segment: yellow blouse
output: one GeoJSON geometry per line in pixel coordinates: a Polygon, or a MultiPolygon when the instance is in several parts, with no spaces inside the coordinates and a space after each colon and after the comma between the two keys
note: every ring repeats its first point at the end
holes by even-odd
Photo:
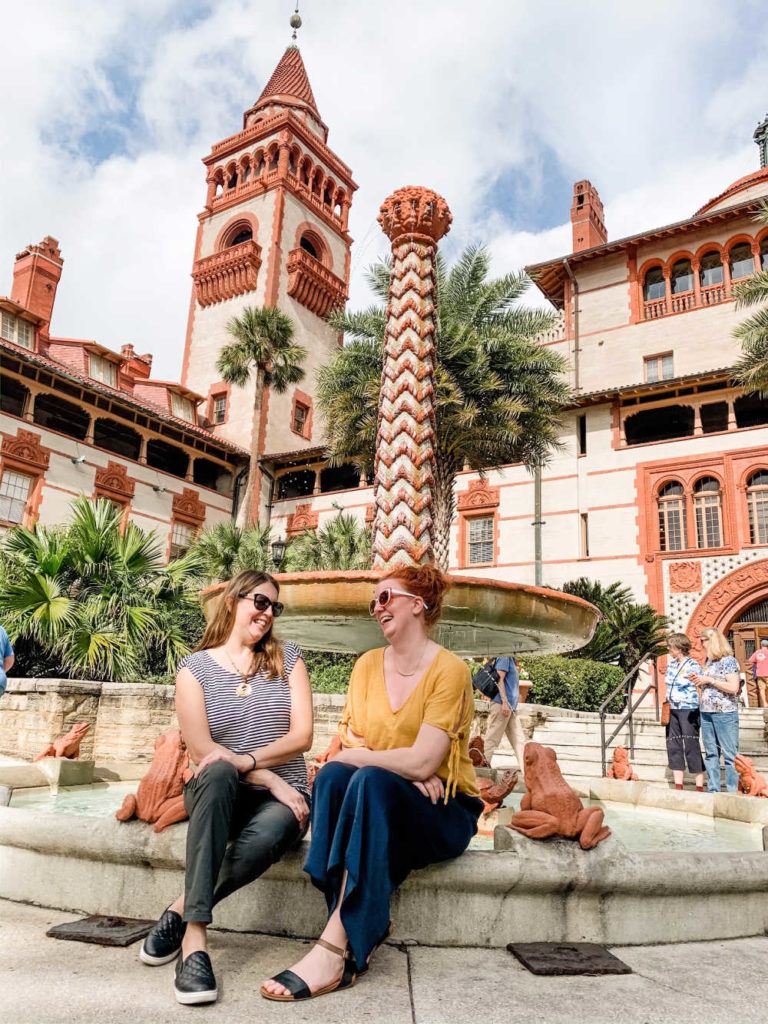
{"type": "Polygon", "coordinates": [[[339,727],[339,734],[344,747],[363,745],[373,750],[385,750],[413,746],[422,724],[427,723],[446,732],[451,740],[450,748],[436,774],[445,782],[446,799],[458,789],[471,796],[478,796],[475,772],[468,754],[469,733],[474,713],[474,705],[469,667],[453,653],[441,648],[401,708],[393,712],[389,699],[384,678],[384,647],[366,652],[356,661],[351,675],[346,703],[339,727]],[[364,744],[357,742],[349,732],[364,738],[364,744]]]}

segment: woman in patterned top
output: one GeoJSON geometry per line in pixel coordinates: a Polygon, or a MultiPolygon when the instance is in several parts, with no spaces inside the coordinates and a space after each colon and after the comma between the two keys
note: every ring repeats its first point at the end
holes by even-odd
{"type": "Polygon", "coordinates": [[[258,877],[306,832],[309,813],[309,787],[303,754],[312,744],[312,696],[307,672],[300,649],[291,643],[281,644],[273,635],[274,620],[283,611],[277,582],[267,573],[246,571],[228,582],[197,650],[181,662],[176,682],[176,709],[183,738],[198,769],[185,787],[184,799],[189,818],[184,894],[175,899],[145,940],[139,957],[150,966],[168,963],[182,953],[176,968],[175,989],[177,1001],[186,1004],[214,1002],[218,992],[207,950],[206,933],[215,904],[258,877]]]}
{"type": "Polygon", "coordinates": [[[685,633],[673,633],[668,638],[669,655],[665,678],[667,699],[670,705],[670,718],[666,728],[666,743],[669,767],[672,771],[675,789],[682,791],[685,765],[695,775],[697,791],[703,792],[703,777],[704,767],[699,743],[700,725],[699,694],[689,675],[702,672],[699,663],[690,656],[691,642],[685,633]]]}
{"type": "Polygon", "coordinates": [[[708,787],[708,792],[720,792],[721,786],[720,769],[720,754],[725,764],[726,788],[729,792],[736,792],[738,787],[738,775],[734,762],[738,751],[739,733],[738,697],[741,685],[738,663],[724,634],[715,628],[703,629],[700,637],[706,657],[703,673],[692,672],[689,677],[699,690],[701,713],[701,732],[704,745],[708,787]]]}

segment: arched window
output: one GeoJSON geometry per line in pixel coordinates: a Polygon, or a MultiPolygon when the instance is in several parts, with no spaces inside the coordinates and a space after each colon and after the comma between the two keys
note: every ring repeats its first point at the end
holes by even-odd
{"type": "Polygon", "coordinates": [[[645,275],[643,288],[644,302],[657,301],[665,298],[666,290],[665,281],[662,267],[658,266],[649,269],[645,275]]]}
{"type": "Polygon", "coordinates": [[[670,277],[672,295],[678,295],[687,292],[692,291],[694,286],[694,280],[691,261],[686,257],[675,262],[672,267],[670,277]]]}
{"type": "Polygon", "coordinates": [[[768,270],[768,237],[762,241],[760,248],[760,265],[762,270],[768,270]]]}
{"type": "Polygon", "coordinates": [[[305,235],[303,235],[300,240],[300,247],[310,254],[313,257],[319,261],[320,257],[316,244],[309,238],[305,235]]]}
{"type": "Polygon", "coordinates": [[[704,477],[697,481],[694,487],[694,507],[696,526],[697,548],[716,548],[722,546],[722,509],[720,483],[713,477],[704,477]]]}
{"type": "Polygon", "coordinates": [[[254,172],[255,176],[259,177],[263,174],[265,166],[265,160],[263,151],[259,151],[256,155],[254,162],[254,172]]]}
{"type": "Polygon", "coordinates": [[[659,533],[660,549],[666,551],[682,550],[687,546],[686,535],[686,515],[684,491],[682,485],[674,480],[660,487],[658,496],[659,533]]]}
{"type": "Polygon", "coordinates": [[[278,165],[279,155],[279,150],[277,146],[269,153],[269,161],[268,170],[271,172],[277,169],[278,165]]]}
{"type": "Polygon", "coordinates": [[[750,543],[755,544],[768,544],[768,470],[762,469],[750,476],[747,482],[747,497],[750,533],[750,543]]]}
{"type": "Polygon", "coordinates": [[[700,285],[705,288],[722,284],[724,279],[724,269],[719,251],[707,251],[701,258],[700,265],[700,285]]]}
{"type": "Polygon", "coordinates": [[[231,189],[236,187],[237,183],[237,171],[236,167],[232,167],[228,173],[227,185],[227,189],[231,189]]]}
{"type": "Polygon", "coordinates": [[[732,280],[738,280],[752,275],[755,271],[755,264],[751,246],[747,243],[739,243],[731,247],[729,254],[729,263],[731,276],[732,280]]]}
{"type": "Polygon", "coordinates": [[[232,239],[228,242],[226,248],[231,247],[253,239],[253,235],[252,229],[248,227],[244,227],[239,229],[232,239]]]}

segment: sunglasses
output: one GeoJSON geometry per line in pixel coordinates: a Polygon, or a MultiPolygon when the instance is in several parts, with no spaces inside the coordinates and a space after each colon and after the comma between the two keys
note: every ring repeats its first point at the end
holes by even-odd
{"type": "Polygon", "coordinates": [[[405,596],[421,599],[426,611],[430,607],[419,596],[408,592],[393,588],[386,588],[369,602],[369,612],[372,617],[377,609],[381,609],[386,607],[395,595],[405,596]]]}
{"type": "MultiPolygon", "coordinates": [[[[284,606],[282,602],[278,601],[273,601],[265,595],[260,593],[255,593],[252,598],[255,609],[260,612],[266,612],[270,607],[275,618],[280,616],[284,610],[284,606]]],[[[241,599],[251,599],[249,593],[241,593],[237,595],[241,599]]]]}

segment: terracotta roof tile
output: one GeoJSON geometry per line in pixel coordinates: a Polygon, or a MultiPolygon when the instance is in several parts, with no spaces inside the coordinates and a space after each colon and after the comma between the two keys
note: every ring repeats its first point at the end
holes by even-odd
{"type": "Polygon", "coordinates": [[[284,96],[300,100],[307,104],[319,120],[320,117],[304,64],[298,46],[289,46],[284,53],[271,77],[254,106],[258,106],[266,100],[284,96]]]}

